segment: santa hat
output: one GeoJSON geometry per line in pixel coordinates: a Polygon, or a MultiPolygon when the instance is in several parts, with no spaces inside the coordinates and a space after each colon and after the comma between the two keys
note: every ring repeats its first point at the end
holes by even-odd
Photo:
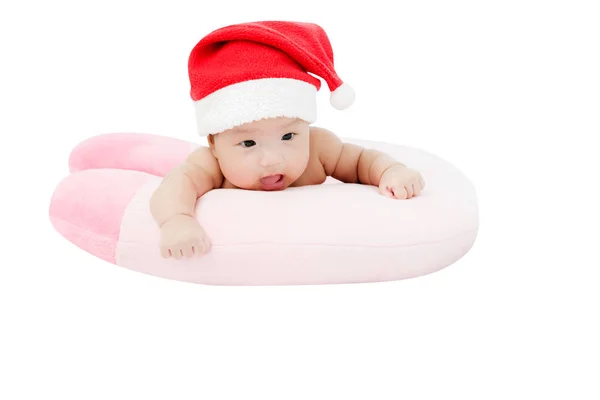
{"type": "Polygon", "coordinates": [[[332,106],[340,110],[347,108],[354,102],[354,90],[339,78],[334,70],[333,53],[330,42],[324,30],[315,23],[280,21],[263,21],[231,25],[215,30],[199,41],[190,53],[188,65],[191,88],[190,93],[193,100],[197,119],[197,128],[200,136],[215,134],[242,124],[270,117],[282,117],[299,118],[311,123],[317,118],[316,93],[322,84],[313,74],[325,80],[331,92],[330,101],[332,106]]]}

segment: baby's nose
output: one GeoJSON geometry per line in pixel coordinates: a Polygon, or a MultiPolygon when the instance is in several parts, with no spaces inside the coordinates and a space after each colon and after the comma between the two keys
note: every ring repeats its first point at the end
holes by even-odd
{"type": "Polygon", "coordinates": [[[267,152],[262,156],[261,161],[261,166],[266,167],[267,167],[279,164],[282,162],[282,156],[279,154],[275,152],[267,152]]]}

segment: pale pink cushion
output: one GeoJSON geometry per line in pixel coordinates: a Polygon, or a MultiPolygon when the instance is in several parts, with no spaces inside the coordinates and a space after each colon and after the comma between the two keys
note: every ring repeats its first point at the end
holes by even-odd
{"type": "MultiPolygon", "coordinates": [[[[162,171],[154,175],[133,164],[125,167],[136,170],[116,169],[96,163],[93,169],[78,168],[58,185],[50,205],[50,217],[56,229],[69,240],[90,253],[129,269],[165,278],[198,283],[220,285],[322,284],[386,281],[410,278],[434,272],[457,261],[473,246],[478,230],[478,209],[475,191],[469,180],[453,165],[425,151],[393,144],[344,139],[348,142],[385,151],[421,172],[427,184],[420,196],[407,200],[395,200],[379,195],[377,187],[355,184],[344,184],[329,178],[326,184],[287,189],[279,192],[265,192],[228,189],[212,190],[199,199],[196,208],[197,217],[211,239],[212,249],[208,254],[190,259],[163,259],[158,251],[159,231],[149,212],[149,197],[160,183],[162,171]],[[118,238],[114,239],[114,224],[119,226],[118,238]],[[82,216],[81,214],[96,216],[101,213],[102,219],[82,216]],[[114,251],[113,256],[107,256],[107,251],[114,251]]],[[[122,147],[130,140],[123,138],[122,147]]]]}

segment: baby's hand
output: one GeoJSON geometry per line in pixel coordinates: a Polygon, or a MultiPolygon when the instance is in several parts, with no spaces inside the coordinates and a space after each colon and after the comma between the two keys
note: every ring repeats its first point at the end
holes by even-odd
{"type": "Polygon", "coordinates": [[[195,255],[201,255],[207,252],[211,246],[210,241],[204,230],[194,218],[186,215],[178,215],[165,222],[160,229],[161,240],[160,245],[160,250],[162,257],[166,258],[173,257],[179,260],[183,257],[192,257],[195,255]]]}
{"type": "Polygon", "coordinates": [[[380,193],[387,197],[399,199],[409,199],[414,196],[418,196],[425,186],[424,180],[419,172],[401,165],[395,165],[386,170],[382,175],[380,180],[379,189],[380,193]]]}

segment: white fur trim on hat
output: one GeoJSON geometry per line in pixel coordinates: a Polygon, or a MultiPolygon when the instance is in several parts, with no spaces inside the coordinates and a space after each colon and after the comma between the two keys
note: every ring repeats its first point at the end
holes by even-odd
{"type": "Polygon", "coordinates": [[[300,118],[310,123],[315,122],[317,116],[316,87],[309,83],[299,80],[287,78],[263,78],[265,79],[250,80],[230,85],[218,90],[199,100],[194,102],[194,106],[196,114],[198,134],[204,136],[221,132],[243,124],[265,118],[278,117],[300,118]]]}

